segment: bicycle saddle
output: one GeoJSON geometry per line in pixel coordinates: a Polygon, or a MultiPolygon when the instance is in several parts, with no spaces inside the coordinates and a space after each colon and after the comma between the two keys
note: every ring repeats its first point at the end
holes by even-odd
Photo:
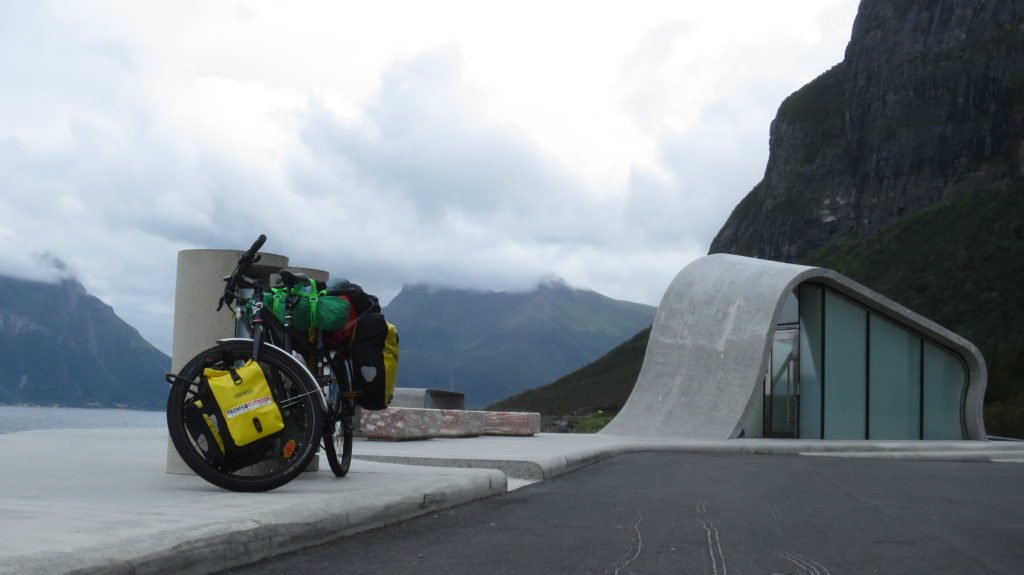
{"type": "Polygon", "coordinates": [[[304,273],[291,270],[287,268],[283,268],[278,273],[284,286],[290,288],[300,284],[308,284],[309,280],[308,276],[304,273]]]}

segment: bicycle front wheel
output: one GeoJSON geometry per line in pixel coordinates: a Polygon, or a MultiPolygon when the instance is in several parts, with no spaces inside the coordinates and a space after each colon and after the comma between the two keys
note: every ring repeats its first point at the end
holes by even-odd
{"type": "Polygon", "coordinates": [[[330,407],[327,423],[324,433],[324,449],[331,469],[336,477],[343,477],[347,475],[351,463],[353,440],[355,403],[351,395],[352,388],[350,380],[345,372],[337,373],[337,381],[328,387],[328,403],[330,407]]]}
{"type": "Polygon", "coordinates": [[[227,371],[241,367],[252,358],[252,341],[233,341],[223,343],[198,354],[179,373],[168,398],[167,415],[169,435],[182,460],[198,475],[215,485],[233,491],[254,492],[271,490],[289,482],[305,469],[316,452],[322,428],[322,410],[317,396],[319,390],[308,374],[282,351],[266,345],[261,349],[259,364],[281,414],[283,429],[242,446],[235,446],[227,434],[228,430],[223,413],[211,408],[209,384],[203,372],[208,369],[227,371]]]}

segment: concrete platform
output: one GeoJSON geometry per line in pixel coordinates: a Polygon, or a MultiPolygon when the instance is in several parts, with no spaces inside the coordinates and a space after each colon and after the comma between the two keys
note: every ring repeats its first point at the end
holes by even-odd
{"type": "Polygon", "coordinates": [[[244,494],[224,491],[195,476],[165,474],[166,431],[162,429],[70,430],[34,431],[0,435],[0,574],[62,573],[208,573],[316,544],[349,534],[508,491],[505,476],[496,470],[428,468],[355,461],[348,478],[334,478],[325,462],[319,472],[305,473],[288,485],[268,493],[244,494]]]}
{"type": "Polygon", "coordinates": [[[601,435],[542,434],[532,437],[437,438],[408,444],[357,440],[350,476],[334,479],[326,464],[277,490],[260,494],[242,494],[224,491],[195,476],[165,474],[166,430],[158,429],[30,431],[0,436],[0,574],[51,573],[208,573],[309,546],[477,499],[506,492],[509,488],[547,479],[619,453],[669,451],[698,453],[803,454],[1024,462],[1024,443],[980,442],[898,442],[755,440],[688,441],[626,438],[601,435]]]}

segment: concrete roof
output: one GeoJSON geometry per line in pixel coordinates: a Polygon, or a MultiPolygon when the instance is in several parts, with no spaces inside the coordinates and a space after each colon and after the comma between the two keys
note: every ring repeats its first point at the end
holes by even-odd
{"type": "Polygon", "coordinates": [[[967,365],[969,381],[964,415],[969,439],[986,439],[981,409],[987,378],[984,360],[977,348],[964,338],[876,292],[831,270],[716,253],[696,260],[679,272],[668,288],[657,311],[643,364],[635,388],[618,415],[601,433],[612,435],[706,439],[736,438],[742,430],[758,384],[767,370],[775,327],[788,294],[801,283],[811,281],[828,286],[872,310],[925,335],[962,355],[967,365]]]}

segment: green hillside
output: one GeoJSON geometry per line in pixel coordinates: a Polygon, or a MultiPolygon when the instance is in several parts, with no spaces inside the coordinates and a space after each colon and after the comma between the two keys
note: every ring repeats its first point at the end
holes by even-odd
{"type": "Polygon", "coordinates": [[[539,412],[546,416],[558,416],[589,413],[598,410],[617,412],[631,393],[641,366],[650,332],[647,328],[593,362],[547,385],[529,390],[491,405],[486,409],[504,411],[530,411],[539,412]]]}
{"type": "Polygon", "coordinates": [[[904,219],[873,236],[856,240],[841,240],[812,254],[803,263],[831,268],[885,295],[967,338],[980,348],[988,365],[989,379],[985,403],[985,420],[988,433],[994,435],[1024,437],[1024,328],[1024,228],[1024,186],[1005,191],[968,194],[948,200],[904,219]]]}

